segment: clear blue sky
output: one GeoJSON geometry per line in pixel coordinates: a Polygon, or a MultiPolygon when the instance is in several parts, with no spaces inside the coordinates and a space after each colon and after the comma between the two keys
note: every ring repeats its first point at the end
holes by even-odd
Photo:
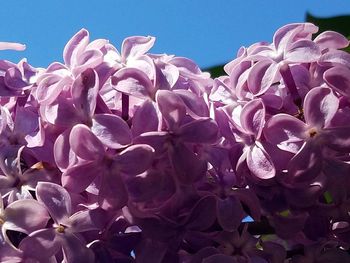
{"type": "Polygon", "coordinates": [[[317,16],[328,16],[350,14],[350,2],[346,0],[296,0],[292,1],[252,0],[241,1],[229,0],[103,0],[96,1],[40,0],[10,0],[1,2],[0,15],[1,19],[0,28],[0,41],[18,41],[27,45],[27,50],[19,53],[5,51],[0,53],[0,58],[17,61],[22,56],[27,58],[29,62],[35,66],[45,66],[54,61],[62,61],[62,52],[65,44],[73,34],[83,27],[89,30],[92,38],[108,38],[119,50],[122,40],[126,37],[132,35],[152,35],[158,38],[152,52],[174,54],[191,58],[202,67],[225,63],[235,56],[237,49],[242,45],[248,45],[254,42],[263,40],[270,41],[275,30],[284,24],[304,21],[306,10],[317,16]]]}

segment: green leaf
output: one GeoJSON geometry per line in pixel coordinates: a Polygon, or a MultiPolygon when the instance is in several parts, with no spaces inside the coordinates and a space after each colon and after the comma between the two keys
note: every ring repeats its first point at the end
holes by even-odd
{"type": "Polygon", "coordinates": [[[324,197],[327,204],[331,204],[333,201],[333,199],[330,193],[331,192],[326,191],[324,194],[324,197]]]}
{"type": "Polygon", "coordinates": [[[221,76],[226,75],[226,74],[223,68],[225,64],[221,65],[219,65],[208,68],[203,70],[204,71],[208,72],[210,73],[212,78],[215,78],[221,76]]]}

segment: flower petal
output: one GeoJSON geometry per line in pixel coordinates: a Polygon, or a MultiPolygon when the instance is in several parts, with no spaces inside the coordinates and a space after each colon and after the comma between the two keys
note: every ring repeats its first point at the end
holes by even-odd
{"type": "Polygon", "coordinates": [[[311,90],[306,94],[304,102],[304,115],[306,123],[314,127],[326,127],[332,119],[338,110],[339,102],[338,98],[335,96],[330,88],[316,87],[311,90]]]}
{"type": "Polygon", "coordinates": [[[61,186],[60,185],[48,182],[39,182],[36,188],[36,195],[38,200],[45,205],[54,221],[57,223],[62,223],[72,214],[71,200],[70,196],[66,189],[61,186]]]}
{"type": "Polygon", "coordinates": [[[91,209],[93,210],[87,209],[82,211],[78,211],[78,212],[74,214],[69,218],[70,228],[73,232],[83,232],[93,230],[99,230],[103,228],[107,222],[108,218],[107,214],[106,216],[106,211],[100,208],[96,208],[98,209],[91,209]]]}
{"type": "Polygon", "coordinates": [[[295,153],[300,149],[306,136],[305,132],[307,128],[306,124],[300,120],[292,116],[285,114],[277,114],[268,121],[264,130],[264,135],[267,141],[275,145],[279,148],[283,150],[295,153]]]}
{"type": "Polygon", "coordinates": [[[64,257],[66,262],[70,262],[74,263],[77,262],[91,263],[95,262],[94,259],[94,253],[88,248],[86,246],[81,239],[80,239],[75,235],[71,233],[65,233],[64,235],[60,235],[59,238],[63,248],[64,257]]]}
{"type": "Polygon", "coordinates": [[[77,158],[75,154],[70,146],[69,141],[69,137],[71,129],[68,129],[58,136],[54,144],[54,149],[53,147],[55,162],[59,169],[62,171],[66,170],[69,167],[73,165],[77,162],[77,158]]]}
{"type": "Polygon", "coordinates": [[[9,50],[22,51],[26,49],[26,45],[18,43],[10,42],[0,42],[0,50],[9,50]]]}
{"type": "Polygon", "coordinates": [[[217,123],[213,120],[208,118],[201,118],[203,119],[198,119],[181,126],[178,132],[178,136],[180,136],[182,141],[190,143],[213,143],[217,140],[218,136],[218,127],[217,123]]]}
{"type": "Polygon", "coordinates": [[[242,206],[240,202],[237,198],[233,196],[230,196],[223,199],[219,198],[218,197],[217,204],[217,218],[220,225],[223,229],[224,231],[233,232],[231,231],[237,230],[238,226],[241,224],[242,220],[245,216],[245,213],[242,206]]]}
{"type": "Polygon", "coordinates": [[[169,150],[169,154],[175,171],[176,172],[176,176],[181,183],[188,184],[194,182],[200,179],[205,175],[207,168],[207,161],[200,159],[200,157],[190,150],[183,144],[179,144],[174,146],[169,150]]]}
{"type": "Polygon", "coordinates": [[[78,164],[69,168],[63,173],[62,178],[62,185],[70,191],[77,193],[79,193],[83,191],[92,183],[95,178],[101,174],[102,169],[100,165],[93,161],[88,161],[90,162],[86,162],[78,164]]]}
{"type": "Polygon", "coordinates": [[[127,204],[128,197],[124,183],[121,179],[120,175],[106,171],[102,177],[102,181],[101,184],[98,198],[98,202],[101,208],[107,210],[116,210],[120,209],[127,204]]]}
{"type": "Polygon", "coordinates": [[[275,177],[276,173],[275,167],[271,159],[264,149],[261,148],[256,145],[255,145],[248,151],[247,158],[247,164],[250,171],[259,179],[266,180],[275,177]]]}
{"type": "Polygon", "coordinates": [[[343,66],[335,66],[325,71],[323,77],[325,81],[329,86],[342,95],[349,98],[350,96],[350,71],[347,67],[343,66]]]}
{"type": "Polygon", "coordinates": [[[158,91],[156,95],[156,101],[158,105],[158,107],[167,125],[170,130],[176,130],[181,123],[186,113],[186,108],[184,103],[180,97],[176,94],[173,92],[165,90],[158,90],[158,91]]]}
{"type": "Polygon", "coordinates": [[[45,227],[49,217],[45,208],[45,207],[35,200],[31,199],[24,199],[22,200],[15,201],[7,206],[5,210],[5,224],[2,226],[6,229],[18,231],[23,232],[28,234],[34,231],[45,227]]]}
{"type": "Polygon", "coordinates": [[[91,130],[103,144],[110,148],[115,149],[119,149],[124,147],[130,144],[132,140],[130,129],[126,122],[118,116],[110,114],[96,114],[92,120],[92,125],[91,130]]]}
{"type": "Polygon", "coordinates": [[[327,52],[321,56],[319,60],[318,61],[319,64],[327,66],[333,65],[334,66],[340,65],[343,66],[350,67],[350,55],[349,53],[342,50],[332,50],[328,52],[327,52]]]}
{"type": "Polygon", "coordinates": [[[96,107],[96,103],[99,89],[99,81],[97,73],[92,68],[88,68],[77,77],[73,83],[71,91],[72,91],[72,95],[73,101],[75,108],[83,114],[85,118],[93,116],[96,107]]]}
{"type": "Polygon", "coordinates": [[[318,32],[318,27],[311,23],[291,23],[293,24],[288,24],[278,29],[274,35],[273,40],[274,46],[275,44],[276,49],[281,50],[283,50],[299,36],[305,37],[309,37],[314,33],[318,32]]]}
{"type": "Polygon", "coordinates": [[[211,195],[210,196],[206,196],[202,198],[195,204],[188,217],[186,223],[186,227],[188,230],[197,231],[202,231],[206,230],[213,225],[216,219],[216,214],[212,212],[215,211],[217,202],[215,197],[211,195]]]}
{"type": "Polygon", "coordinates": [[[101,142],[88,127],[82,124],[76,124],[72,129],[69,138],[69,142],[72,149],[76,155],[86,160],[97,160],[102,158],[105,154],[104,146],[101,142]]]}
{"type": "Polygon", "coordinates": [[[122,50],[121,54],[123,59],[127,60],[129,58],[134,58],[140,56],[144,54],[150,49],[151,49],[154,44],[155,40],[155,38],[150,36],[145,37],[143,36],[136,36],[132,37],[129,37],[124,40],[122,44],[122,50]]]}
{"type": "Polygon", "coordinates": [[[144,98],[153,97],[155,90],[153,85],[151,81],[147,75],[142,71],[138,69],[134,68],[122,68],[115,73],[112,77],[112,82],[113,88],[125,94],[134,96],[140,98],[144,98]]]}
{"type": "Polygon", "coordinates": [[[308,63],[316,61],[320,58],[321,54],[321,52],[317,44],[310,40],[301,40],[294,42],[289,48],[286,54],[285,55],[285,60],[292,63],[308,63]]]}
{"type": "Polygon", "coordinates": [[[65,64],[69,67],[73,64],[74,64],[77,56],[81,54],[86,47],[89,41],[89,34],[87,30],[86,29],[82,29],[74,35],[68,42],[65,47],[63,52],[63,56],[65,64]]]}
{"type": "Polygon", "coordinates": [[[61,247],[59,241],[56,236],[56,230],[53,228],[49,228],[47,229],[43,229],[36,231],[32,233],[27,237],[22,240],[18,248],[21,249],[27,257],[35,258],[41,262],[46,262],[49,258],[57,253],[61,247]]]}
{"type": "Polygon", "coordinates": [[[267,60],[262,60],[253,65],[249,73],[247,81],[249,90],[255,95],[260,94],[266,90],[273,83],[274,77],[277,71],[273,72],[267,70],[272,66],[273,66],[272,62],[273,61],[265,59],[267,60]],[[262,84],[263,78],[265,83],[263,83],[262,84]],[[266,79],[268,78],[269,80],[266,79]]]}
{"type": "Polygon", "coordinates": [[[139,108],[137,108],[134,114],[132,121],[132,125],[131,130],[134,137],[141,135],[143,133],[147,132],[156,131],[158,130],[159,120],[158,112],[157,111],[156,106],[153,102],[149,100],[145,100],[139,108]]]}
{"type": "Polygon", "coordinates": [[[330,49],[341,49],[346,47],[349,45],[349,41],[346,37],[339,33],[334,31],[324,31],[315,38],[314,41],[320,48],[321,50],[330,49]]]}
{"type": "Polygon", "coordinates": [[[303,184],[307,184],[313,179],[318,176],[322,169],[322,157],[321,152],[319,148],[315,143],[311,142],[306,142],[300,150],[290,161],[288,165],[288,177],[285,178],[285,181],[289,184],[294,185],[303,184]]]}
{"type": "Polygon", "coordinates": [[[247,103],[243,108],[240,117],[240,121],[243,129],[248,133],[254,135],[256,139],[259,139],[264,125],[265,123],[265,107],[262,102],[261,99],[256,99],[247,103]]]}
{"type": "Polygon", "coordinates": [[[134,175],[139,174],[143,172],[149,168],[153,160],[154,156],[154,149],[146,144],[140,144],[136,145],[132,145],[123,151],[115,158],[116,164],[123,173],[130,175],[134,175]]]}

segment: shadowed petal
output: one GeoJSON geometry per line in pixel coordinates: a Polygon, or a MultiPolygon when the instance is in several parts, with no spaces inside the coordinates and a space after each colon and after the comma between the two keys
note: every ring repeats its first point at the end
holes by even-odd
{"type": "Polygon", "coordinates": [[[64,172],[62,176],[62,185],[70,191],[77,193],[79,193],[83,191],[92,183],[95,178],[101,174],[102,168],[100,165],[93,161],[91,162],[87,162],[79,164],[76,165],[71,167],[64,172]]]}
{"type": "Polygon", "coordinates": [[[12,203],[7,206],[5,210],[5,224],[2,226],[7,229],[18,231],[26,233],[30,233],[41,228],[45,227],[49,217],[45,208],[45,207],[35,200],[31,199],[26,199],[22,200],[19,200],[12,203]]]}
{"type": "Polygon", "coordinates": [[[120,175],[106,171],[104,175],[103,174],[98,198],[98,202],[102,209],[109,210],[117,210],[121,208],[126,205],[128,198],[127,192],[123,182],[121,179],[120,175]]]}
{"type": "Polygon", "coordinates": [[[186,227],[188,230],[197,231],[202,231],[206,230],[213,225],[216,219],[216,215],[214,211],[215,211],[217,202],[215,197],[213,196],[206,196],[202,198],[195,204],[195,205],[191,211],[190,214],[187,219],[186,223],[186,227]]]}
{"type": "Polygon", "coordinates": [[[80,211],[74,214],[69,218],[70,228],[73,232],[83,232],[93,230],[98,230],[103,228],[107,222],[108,218],[108,216],[106,217],[106,211],[100,208],[99,208],[91,210],[89,209],[82,211],[80,211]]]}
{"type": "Polygon", "coordinates": [[[134,137],[141,135],[141,134],[146,132],[157,131],[158,129],[159,121],[158,117],[159,118],[157,110],[154,103],[153,102],[149,100],[145,100],[139,108],[137,108],[134,114],[132,121],[132,125],[131,130],[134,137]]]}
{"type": "Polygon", "coordinates": [[[123,151],[115,158],[116,164],[123,173],[130,175],[134,175],[139,174],[143,172],[149,168],[153,160],[154,156],[154,149],[146,144],[140,144],[136,145],[132,145],[123,151]]]}
{"type": "Polygon", "coordinates": [[[218,134],[218,127],[215,121],[211,119],[207,118],[202,118],[204,119],[198,119],[181,126],[178,132],[178,135],[181,136],[181,140],[185,142],[194,143],[213,143],[217,140],[218,134]]]}
{"type": "Polygon", "coordinates": [[[336,66],[329,69],[324,73],[323,77],[327,84],[342,95],[348,97],[349,99],[350,95],[350,70],[346,67],[340,66],[336,66]]]}
{"type": "Polygon", "coordinates": [[[62,223],[68,219],[72,212],[71,199],[69,194],[66,189],[61,186],[60,185],[48,182],[39,182],[36,188],[36,195],[38,200],[45,205],[54,221],[57,223],[62,223]]]}
{"type": "Polygon", "coordinates": [[[66,233],[63,235],[59,235],[60,242],[61,242],[66,262],[73,263],[80,263],[82,262],[87,263],[91,263],[95,262],[94,259],[94,253],[88,248],[86,246],[83,242],[83,241],[73,234],[71,233],[66,233]]]}
{"type": "Polygon", "coordinates": [[[219,198],[218,197],[217,204],[217,213],[218,221],[221,226],[223,230],[231,232],[235,230],[237,230],[238,226],[241,224],[242,220],[245,216],[245,213],[242,206],[240,202],[236,197],[232,196],[223,199],[219,198]]]}
{"type": "Polygon", "coordinates": [[[27,86],[29,86],[29,84],[23,79],[21,71],[16,67],[12,67],[6,71],[4,78],[4,80],[8,88],[11,89],[16,90],[24,88],[27,86]]]}
{"type": "Polygon", "coordinates": [[[169,154],[177,177],[179,181],[186,184],[197,181],[205,175],[207,168],[207,162],[201,159],[184,145],[182,144],[178,144],[169,150],[169,154]]]}
{"type": "Polygon", "coordinates": [[[306,134],[305,134],[307,127],[305,123],[294,117],[286,114],[277,114],[268,121],[264,131],[265,138],[271,143],[275,145],[279,148],[283,150],[295,153],[301,148],[303,142],[306,138],[306,134]]]}
{"type": "Polygon", "coordinates": [[[291,183],[306,183],[306,184],[319,175],[322,169],[322,156],[319,147],[315,144],[311,142],[307,142],[309,143],[305,143],[298,153],[292,158],[288,165],[288,177],[286,182],[291,183]]]}
{"type": "Polygon", "coordinates": [[[224,263],[238,263],[238,261],[232,257],[227,255],[221,254],[215,254],[217,255],[213,255],[206,258],[201,262],[206,263],[219,263],[217,262],[224,263]]]}
{"type": "Polygon", "coordinates": [[[29,236],[23,239],[19,245],[19,249],[23,250],[24,254],[28,257],[31,257],[40,260],[44,262],[48,260],[48,258],[56,254],[59,250],[61,246],[56,236],[56,231],[53,227],[48,229],[42,229],[34,232],[29,236]]]}

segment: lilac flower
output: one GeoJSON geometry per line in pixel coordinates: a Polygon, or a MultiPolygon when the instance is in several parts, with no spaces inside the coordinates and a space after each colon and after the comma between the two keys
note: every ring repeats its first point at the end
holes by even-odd
{"type": "MultiPolygon", "coordinates": [[[[227,75],[213,79],[190,59],[173,55],[148,53],[156,41],[154,37],[135,36],[124,39],[120,52],[106,39],[90,40],[88,30],[82,29],[69,40],[63,51],[63,63],[54,62],[46,68],[34,68],[24,59],[17,64],[0,59],[0,262],[87,262],[102,261],[175,263],[224,262],[248,262],[259,263],[348,261],[350,222],[349,212],[350,130],[350,55],[342,49],[348,46],[349,40],[337,32],[326,31],[313,38],[319,28],[311,23],[294,23],[278,29],[271,43],[259,42],[238,51],[237,58],[223,67],[227,75]],[[243,219],[250,215],[250,222],[243,219]]],[[[23,44],[0,42],[0,49],[24,50],[23,44]]]]}
{"type": "Polygon", "coordinates": [[[98,217],[94,217],[94,211],[86,210],[72,214],[71,199],[69,193],[62,187],[56,184],[43,182],[38,184],[36,191],[37,198],[48,210],[54,222],[53,226],[49,228],[43,228],[33,232],[21,242],[19,248],[24,251],[25,255],[41,260],[47,259],[54,255],[62,248],[65,260],[68,262],[94,262],[94,254],[85,245],[82,238],[79,233],[95,229],[99,229],[98,224],[98,217]],[[41,254],[37,252],[41,250],[41,254]]]}
{"type": "Polygon", "coordinates": [[[349,148],[347,135],[349,127],[332,127],[331,122],[338,110],[339,100],[329,88],[323,88],[319,87],[313,89],[306,95],[303,110],[303,115],[305,119],[305,123],[301,120],[290,115],[280,114],[273,116],[269,121],[265,130],[265,135],[268,141],[277,145],[280,149],[291,152],[296,154],[290,162],[288,171],[290,180],[297,182],[313,179],[321,170],[322,154],[321,149],[325,146],[332,148],[338,151],[345,150],[349,148]]]}
{"type": "Polygon", "coordinates": [[[248,168],[256,178],[265,180],[273,178],[276,173],[276,169],[271,158],[264,148],[263,144],[261,142],[262,133],[265,123],[265,107],[263,103],[260,99],[256,99],[249,102],[242,107],[239,104],[231,113],[232,119],[231,121],[232,129],[237,138],[236,140],[244,145],[243,152],[237,164],[238,167],[242,162],[246,161],[248,168]]]}
{"type": "MultiPolygon", "coordinates": [[[[76,155],[82,159],[79,163],[67,169],[63,175],[62,182],[65,187],[70,190],[78,193],[84,191],[95,179],[99,180],[99,203],[104,209],[113,208],[120,208],[126,204],[127,199],[127,195],[124,184],[122,180],[121,174],[132,175],[136,175],[142,173],[151,165],[153,149],[147,145],[137,145],[131,146],[123,151],[119,154],[114,156],[107,153],[101,141],[91,132],[89,128],[81,124],[77,124],[72,130],[69,137],[69,142],[72,149],[76,155]],[[136,164],[132,161],[136,158],[140,161],[136,164]],[[84,140],[86,144],[81,144],[79,140],[84,140]]],[[[114,144],[123,145],[124,137],[112,137],[111,140],[114,144]]],[[[123,148],[119,146],[118,148],[123,148]]]]}
{"type": "Polygon", "coordinates": [[[18,200],[8,204],[5,209],[2,197],[0,197],[0,225],[1,229],[0,238],[2,240],[1,245],[5,242],[13,246],[7,235],[6,231],[11,230],[20,232],[28,234],[45,226],[49,218],[46,209],[39,203],[35,200],[31,199],[18,200]]]}

